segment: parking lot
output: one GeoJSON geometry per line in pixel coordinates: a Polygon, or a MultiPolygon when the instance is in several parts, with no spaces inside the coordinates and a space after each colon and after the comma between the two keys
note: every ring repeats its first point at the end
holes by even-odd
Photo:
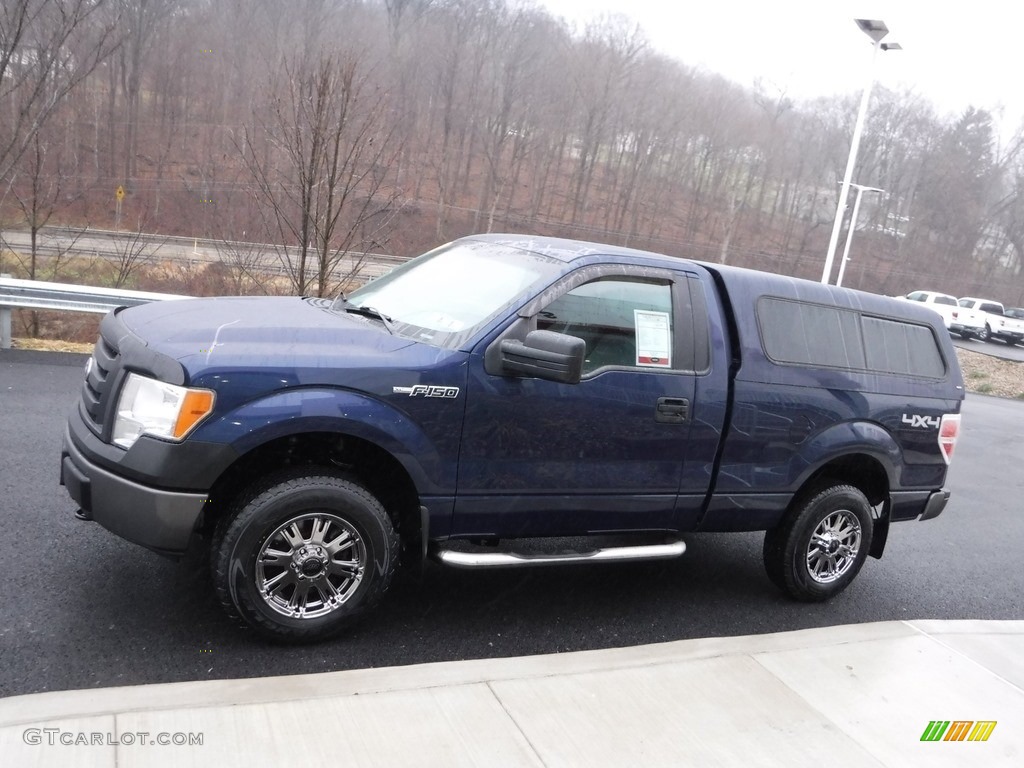
{"type": "Polygon", "coordinates": [[[739,635],[897,619],[1020,619],[1024,614],[1024,579],[1018,558],[1024,527],[1018,501],[1024,496],[1024,475],[1012,462],[1019,454],[1016,431],[1006,428],[1024,418],[1024,402],[970,395],[964,406],[963,433],[948,480],[954,496],[947,510],[935,521],[894,525],[883,560],[870,560],[852,587],[829,604],[809,605],[790,602],[770,584],[761,567],[760,534],[689,535],[683,558],[659,564],[560,567],[526,571],[466,572],[426,565],[423,573],[401,573],[382,605],[350,634],[323,645],[296,648],[268,645],[229,621],[214,600],[204,562],[194,559],[179,563],[163,559],[73,517],[73,505],[57,482],[61,430],[80,386],[83,357],[14,351],[0,354],[0,493],[4,535],[0,544],[5,583],[0,595],[0,695],[142,683],[268,676],[461,659],[537,654],[628,646],[686,638],[739,635]]]}

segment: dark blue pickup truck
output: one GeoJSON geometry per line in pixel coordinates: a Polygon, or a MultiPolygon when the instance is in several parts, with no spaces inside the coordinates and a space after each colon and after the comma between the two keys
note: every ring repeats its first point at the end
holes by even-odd
{"type": "Polygon", "coordinates": [[[943,486],[959,430],[963,385],[956,357],[940,316],[915,304],[780,276],[599,244],[511,235],[465,237],[426,254],[340,298],[223,298],[154,303],[108,314],[64,438],[61,478],[83,517],[152,550],[176,556],[198,542],[209,546],[216,589],[225,607],[271,638],[296,641],[318,639],[339,631],[384,594],[397,564],[427,559],[466,568],[677,557],[684,552],[683,532],[766,530],[763,557],[769,579],[797,600],[820,601],[851,583],[868,555],[881,556],[891,521],[935,518],[949,500],[943,486]]]}

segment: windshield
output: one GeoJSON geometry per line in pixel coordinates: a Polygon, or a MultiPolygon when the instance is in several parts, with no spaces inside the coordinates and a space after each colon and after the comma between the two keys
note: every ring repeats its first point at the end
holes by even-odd
{"type": "Polygon", "coordinates": [[[555,279],[564,265],[557,259],[490,242],[461,241],[440,247],[419,257],[358,289],[345,299],[339,298],[333,308],[341,311],[351,307],[372,308],[388,318],[396,334],[407,336],[426,343],[449,348],[457,348],[497,315],[508,308],[524,295],[531,295],[555,279]]]}

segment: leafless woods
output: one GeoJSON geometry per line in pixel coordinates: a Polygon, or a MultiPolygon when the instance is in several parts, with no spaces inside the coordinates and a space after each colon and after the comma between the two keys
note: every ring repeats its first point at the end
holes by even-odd
{"type": "MultiPolygon", "coordinates": [[[[124,226],[268,246],[297,292],[328,295],[357,273],[367,252],[411,253],[468,232],[510,230],[588,238],[816,278],[820,273],[859,94],[797,102],[768,82],[746,88],[655,53],[631,23],[615,17],[575,32],[537,6],[512,0],[0,0],[0,226],[37,229],[48,222],[113,224],[116,187],[124,186],[124,226]]],[[[920,96],[877,90],[873,101],[854,181],[886,190],[864,198],[846,284],[892,294],[919,287],[996,296],[1011,304],[1024,304],[1024,159],[1019,138],[982,109],[941,116],[920,96]]]]}

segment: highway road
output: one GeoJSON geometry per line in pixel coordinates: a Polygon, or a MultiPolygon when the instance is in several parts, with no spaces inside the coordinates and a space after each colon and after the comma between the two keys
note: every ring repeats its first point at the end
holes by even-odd
{"type": "Polygon", "coordinates": [[[470,572],[428,565],[422,574],[400,574],[381,606],[347,636],[312,647],[280,647],[262,641],[228,619],[215,601],[203,560],[194,558],[174,563],[73,518],[74,505],[57,483],[60,441],[65,414],[77,397],[85,357],[14,350],[0,352],[0,686],[0,695],[130,684],[281,675],[449,660],[539,654],[633,645],[697,637],[738,635],[894,619],[1024,619],[1024,574],[1020,554],[1024,541],[1024,481],[1018,435],[1024,403],[970,394],[964,406],[964,431],[948,478],[954,497],[938,520],[894,525],[883,560],[870,560],[852,587],[828,604],[808,605],[791,602],[771,585],[761,569],[759,534],[708,534],[687,536],[688,553],[666,563],[570,566],[516,571],[470,572]]]}
{"type": "MultiPolygon", "coordinates": [[[[228,243],[217,240],[93,229],[79,230],[61,227],[48,227],[41,230],[37,239],[37,251],[48,256],[60,253],[116,260],[129,249],[139,254],[139,261],[175,260],[202,263],[233,262],[233,258],[243,258],[248,266],[267,274],[285,274],[275,246],[267,244],[238,242],[228,243]]],[[[370,253],[359,266],[357,278],[365,281],[380,276],[407,260],[403,257],[370,253]]],[[[23,230],[1,230],[0,245],[23,254],[31,253],[30,233],[23,230]]],[[[360,253],[343,258],[338,270],[340,275],[353,266],[353,259],[358,260],[360,253]]]]}

